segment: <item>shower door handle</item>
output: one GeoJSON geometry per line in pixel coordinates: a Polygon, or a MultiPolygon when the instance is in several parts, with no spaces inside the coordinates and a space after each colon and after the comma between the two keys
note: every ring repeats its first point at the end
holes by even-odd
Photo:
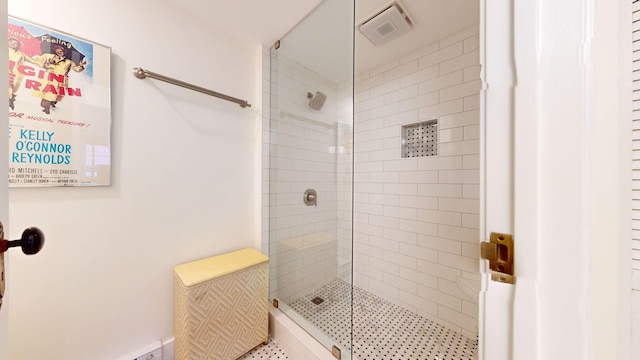
{"type": "Polygon", "coordinates": [[[4,231],[2,223],[0,223],[0,309],[2,305],[2,299],[4,295],[5,286],[4,253],[10,248],[19,246],[26,255],[32,255],[38,253],[43,247],[45,238],[43,232],[39,229],[35,227],[31,227],[24,230],[20,240],[4,240],[4,231]]]}
{"type": "Polygon", "coordinates": [[[500,282],[513,284],[515,283],[514,268],[514,243],[512,235],[499,233],[491,233],[489,242],[482,242],[480,247],[481,257],[482,258],[489,261],[489,268],[493,271],[492,276],[492,280],[500,282]]]}

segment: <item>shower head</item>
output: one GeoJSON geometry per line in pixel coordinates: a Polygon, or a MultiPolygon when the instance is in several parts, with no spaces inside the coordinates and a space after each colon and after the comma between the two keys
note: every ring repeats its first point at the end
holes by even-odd
{"type": "Polygon", "coordinates": [[[307,92],[307,96],[310,100],[308,106],[312,109],[316,110],[320,110],[322,107],[327,98],[325,94],[319,91],[317,91],[314,96],[311,92],[307,92]]]}

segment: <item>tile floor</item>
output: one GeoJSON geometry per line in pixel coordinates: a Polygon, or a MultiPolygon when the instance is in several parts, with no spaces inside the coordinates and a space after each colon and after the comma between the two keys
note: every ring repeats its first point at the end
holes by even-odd
{"type": "MultiPolygon", "coordinates": [[[[363,360],[472,360],[477,349],[477,339],[471,339],[386,301],[359,288],[353,287],[353,314],[354,322],[353,345],[355,358],[363,360]]],[[[350,285],[340,280],[336,280],[315,292],[293,302],[290,306],[296,311],[334,340],[342,349],[348,349],[351,335],[350,285]]],[[[254,350],[240,359],[289,359],[273,341],[254,350]]]]}
{"type": "Polygon", "coordinates": [[[279,360],[290,359],[278,346],[273,340],[270,340],[268,344],[259,346],[243,356],[237,360],[250,359],[268,359],[272,360],[279,359],[279,360]]]}

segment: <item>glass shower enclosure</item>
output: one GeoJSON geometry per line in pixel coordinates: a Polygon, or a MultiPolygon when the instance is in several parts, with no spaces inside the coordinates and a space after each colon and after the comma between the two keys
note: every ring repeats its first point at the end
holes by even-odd
{"type": "Polygon", "coordinates": [[[408,1],[388,3],[380,1],[325,0],[270,50],[270,119],[265,128],[264,208],[270,255],[270,300],[328,349],[340,350],[341,358],[474,360],[477,356],[478,330],[481,146],[479,4],[476,0],[408,1]],[[413,19],[413,27],[399,38],[380,45],[364,37],[363,26],[389,10],[391,14],[401,8],[413,19]]]}
{"type": "Polygon", "coordinates": [[[268,155],[267,184],[269,253],[270,257],[270,299],[281,310],[330,350],[340,351],[343,359],[350,358],[352,338],[352,280],[353,128],[353,34],[354,1],[325,0],[306,18],[270,49],[270,116],[267,143],[264,150],[268,155]]]}

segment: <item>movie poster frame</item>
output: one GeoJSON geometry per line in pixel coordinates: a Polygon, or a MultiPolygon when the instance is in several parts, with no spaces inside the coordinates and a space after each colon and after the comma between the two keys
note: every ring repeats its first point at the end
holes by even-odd
{"type": "Polygon", "coordinates": [[[84,38],[15,16],[8,15],[9,74],[9,187],[42,187],[111,186],[111,48],[84,38]]]}

